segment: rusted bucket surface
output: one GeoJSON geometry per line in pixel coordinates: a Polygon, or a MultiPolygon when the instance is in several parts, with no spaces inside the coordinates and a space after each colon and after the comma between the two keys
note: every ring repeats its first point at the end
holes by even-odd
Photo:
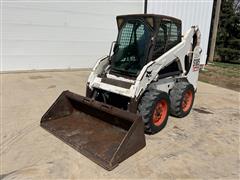
{"type": "Polygon", "coordinates": [[[44,115],[41,120],[41,126],[89,158],[101,166],[108,170],[111,170],[116,167],[119,163],[135,153],[145,146],[144,126],[140,117],[132,113],[125,111],[119,109],[73,93],[68,91],[64,91],[44,115]]]}

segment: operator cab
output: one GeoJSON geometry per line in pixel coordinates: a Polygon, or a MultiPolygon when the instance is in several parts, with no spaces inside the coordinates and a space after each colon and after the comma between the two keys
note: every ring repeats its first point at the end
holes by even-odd
{"type": "Polygon", "coordinates": [[[113,50],[113,54],[110,59],[111,59],[111,68],[110,73],[112,74],[125,75],[135,77],[139,74],[144,65],[146,65],[148,62],[156,59],[180,42],[181,42],[181,21],[175,18],[166,16],[149,14],[143,14],[137,15],[138,14],[134,15],[117,16],[118,31],[118,36],[113,50]]]}

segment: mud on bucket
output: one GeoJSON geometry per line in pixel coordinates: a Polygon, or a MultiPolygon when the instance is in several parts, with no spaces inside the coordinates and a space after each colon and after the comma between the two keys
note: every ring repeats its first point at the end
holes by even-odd
{"type": "Polygon", "coordinates": [[[64,91],[44,115],[41,120],[41,126],[54,135],[99,165],[108,170],[112,170],[121,162],[137,152],[145,146],[144,126],[141,117],[137,115],[114,107],[73,93],[69,91],[64,91]]]}

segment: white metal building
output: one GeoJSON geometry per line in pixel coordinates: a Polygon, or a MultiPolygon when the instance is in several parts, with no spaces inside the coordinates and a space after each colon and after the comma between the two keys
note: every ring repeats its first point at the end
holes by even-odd
{"type": "Polygon", "coordinates": [[[210,30],[211,21],[212,13],[213,1],[211,0],[197,0],[185,1],[187,0],[164,1],[148,0],[147,12],[150,13],[162,14],[175,17],[182,20],[182,31],[183,33],[187,31],[192,25],[198,25],[200,29],[201,35],[201,43],[202,53],[201,64],[205,64],[207,56],[208,43],[210,30]]]}
{"type": "MultiPolygon", "coordinates": [[[[144,13],[145,0],[141,0],[121,1],[117,0],[73,1],[49,1],[45,0],[39,1],[20,1],[4,1],[1,8],[2,20],[2,64],[1,71],[31,70],[54,69],[81,68],[91,68],[98,58],[108,54],[111,44],[116,38],[117,32],[117,28],[115,15],[126,14],[144,13]]],[[[164,1],[148,0],[147,5],[147,9],[148,13],[162,14],[176,17],[182,20],[183,24],[183,32],[192,25],[199,25],[202,33],[202,37],[203,57],[200,63],[205,64],[208,43],[213,1],[196,0],[186,1],[187,0],[164,1]]]]}

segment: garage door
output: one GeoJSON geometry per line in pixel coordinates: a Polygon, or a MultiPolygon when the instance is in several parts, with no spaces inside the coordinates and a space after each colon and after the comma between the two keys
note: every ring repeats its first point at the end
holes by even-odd
{"type": "Polygon", "coordinates": [[[3,35],[3,52],[2,71],[23,70],[55,69],[78,68],[91,68],[98,58],[108,54],[112,41],[116,40],[117,29],[115,16],[120,14],[137,13],[142,13],[144,4],[142,0],[129,1],[122,1],[112,0],[110,1],[88,1],[78,2],[74,1],[70,2],[62,1],[53,2],[41,1],[43,2],[35,1],[3,2],[2,12],[3,14],[3,35]]]}

